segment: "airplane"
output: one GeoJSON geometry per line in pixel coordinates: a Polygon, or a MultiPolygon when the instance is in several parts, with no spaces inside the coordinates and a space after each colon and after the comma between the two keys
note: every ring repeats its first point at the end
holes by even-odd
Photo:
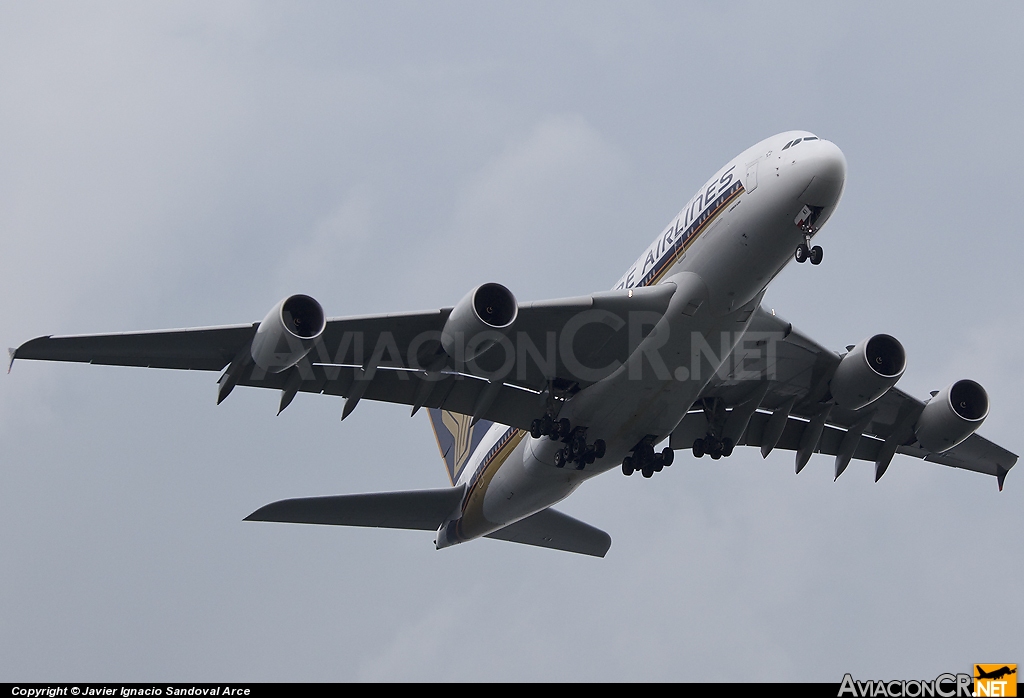
{"type": "Polygon", "coordinates": [[[991,672],[986,672],[976,665],[976,679],[990,679],[997,680],[1009,675],[1016,673],[1016,668],[1011,669],[1009,666],[1004,666],[991,672]]]}
{"type": "Polygon", "coordinates": [[[767,138],[734,157],[705,183],[610,290],[584,296],[522,303],[502,284],[484,282],[451,307],[420,312],[327,319],[318,301],[301,293],[281,300],[259,323],[117,334],[40,337],[11,350],[9,358],[219,371],[218,405],[239,385],[280,390],[279,415],[299,392],[343,396],[342,421],[365,399],[402,404],[428,414],[452,486],[442,489],[286,499],[263,506],[245,520],[377,527],[434,531],[437,550],[483,537],[602,557],[612,544],[608,533],[551,508],[591,478],[612,469],[649,478],[672,465],[679,449],[718,460],[740,445],[758,448],[765,459],[776,448],[795,452],[795,471],[800,474],[814,452],[833,456],[836,480],[854,459],[873,462],[877,483],[897,453],[997,477],[999,490],[1018,456],[975,433],[989,414],[989,396],[978,382],[962,378],[922,401],[894,387],[906,368],[906,352],[898,340],[887,334],[873,335],[839,353],[823,347],[760,304],[768,285],[789,262],[821,264],[824,252],[813,240],[834,212],[844,191],[848,163],[838,145],[807,131],[790,131],[767,138]]]}

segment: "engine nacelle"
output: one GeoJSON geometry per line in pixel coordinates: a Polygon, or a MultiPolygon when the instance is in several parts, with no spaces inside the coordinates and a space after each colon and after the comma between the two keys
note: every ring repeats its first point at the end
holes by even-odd
{"type": "Polygon", "coordinates": [[[473,289],[454,307],[441,333],[441,343],[445,353],[458,360],[472,360],[493,346],[498,337],[508,335],[518,316],[518,304],[513,294],[504,286],[496,283],[485,283],[473,289]]]}
{"type": "Polygon", "coordinates": [[[314,342],[323,332],[326,322],[322,307],[314,298],[304,295],[294,295],[284,299],[274,306],[259,325],[251,345],[251,356],[256,365],[269,372],[278,373],[294,366],[309,352],[314,342]]]}
{"type": "Polygon", "coordinates": [[[838,406],[852,410],[857,410],[875,401],[897,382],[906,369],[906,353],[900,342],[891,336],[883,334],[879,334],[866,339],[852,349],[841,361],[830,382],[830,392],[838,406]]]}
{"type": "Polygon", "coordinates": [[[926,405],[918,420],[915,430],[916,436],[922,447],[936,453],[941,453],[957,445],[966,439],[980,427],[989,412],[989,399],[987,393],[981,385],[974,381],[965,379],[954,383],[933,397],[926,405]]]}

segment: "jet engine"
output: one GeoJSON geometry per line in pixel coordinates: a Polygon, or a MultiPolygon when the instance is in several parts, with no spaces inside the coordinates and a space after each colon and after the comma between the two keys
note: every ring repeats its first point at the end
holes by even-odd
{"type": "Polygon", "coordinates": [[[857,410],[875,401],[897,382],[906,369],[906,357],[904,348],[899,341],[890,335],[880,334],[865,339],[844,356],[830,381],[830,391],[838,406],[852,410],[857,410]]]}
{"type": "Polygon", "coordinates": [[[961,443],[978,429],[986,418],[989,411],[989,401],[987,393],[981,385],[974,381],[965,379],[954,383],[933,397],[926,405],[917,422],[915,433],[922,447],[932,452],[941,453],[961,443]]]}
{"type": "Polygon", "coordinates": [[[518,304],[513,294],[503,285],[495,283],[485,283],[473,289],[455,306],[442,330],[441,343],[444,350],[448,355],[458,360],[471,360],[483,353],[502,337],[509,333],[518,315],[518,304]]]}
{"type": "Polygon", "coordinates": [[[293,295],[282,300],[274,306],[259,325],[251,345],[251,356],[256,365],[269,372],[278,373],[296,365],[311,349],[315,340],[322,334],[326,324],[324,313],[320,304],[314,298],[304,295],[293,295]]]}

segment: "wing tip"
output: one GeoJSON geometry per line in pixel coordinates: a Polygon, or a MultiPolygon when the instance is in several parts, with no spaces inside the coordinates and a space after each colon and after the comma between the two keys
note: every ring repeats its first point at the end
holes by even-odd
{"type": "Polygon", "coordinates": [[[10,372],[16,357],[17,349],[13,348],[8,348],[9,358],[9,365],[7,371],[8,375],[10,372]]]}

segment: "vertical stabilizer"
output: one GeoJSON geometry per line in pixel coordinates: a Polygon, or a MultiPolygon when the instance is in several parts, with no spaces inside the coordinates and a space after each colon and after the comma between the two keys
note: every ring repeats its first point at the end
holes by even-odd
{"type": "Polygon", "coordinates": [[[449,478],[452,484],[456,483],[471,455],[493,423],[486,420],[480,420],[473,426],[472,417],[455,412],[429,407],[428,413],[449,478]]]}

